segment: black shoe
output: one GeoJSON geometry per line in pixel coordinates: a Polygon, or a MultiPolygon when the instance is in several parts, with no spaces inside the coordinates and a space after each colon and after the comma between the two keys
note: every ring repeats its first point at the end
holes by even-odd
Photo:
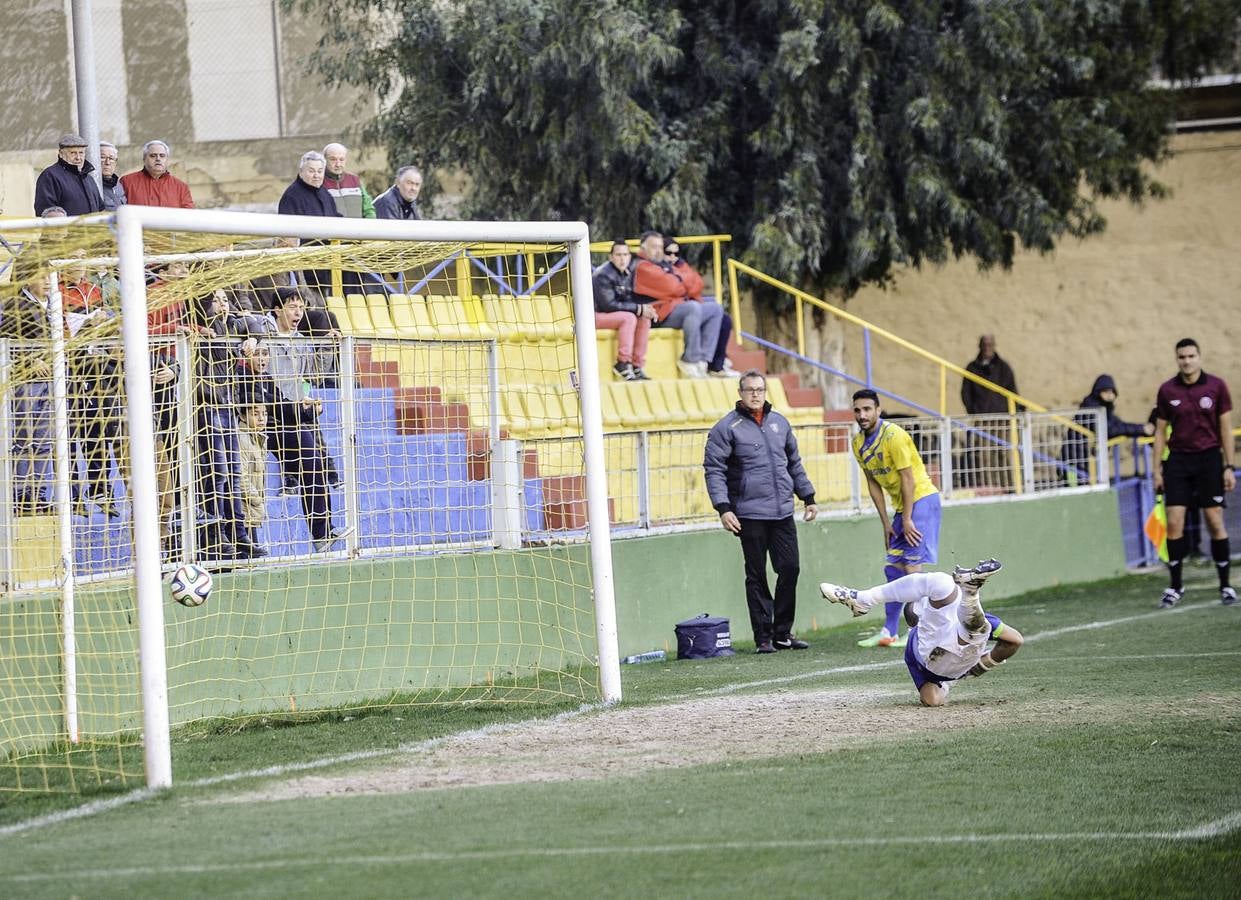
{"type": "Polygon", "coordinates": [[[771,641],[765,641],[757,644],[755,653],[760,654],[771,654],[777,652],[771,641]]]}
{"type": "Polygon", "coordinates": [[[623,362],[617,361],[612,368],[614,376],[624,381],[630,381],[635,380],[634,371],[632,365],[627,362],[623,362]]]}
{"type": "Polygon", "coordinates": [[[640,366],[634,365],[633,364],[632,369],[633,378],[630,380],[641,381],[648,381],[652,379],[648,376],[640,366]]]}
{"type": "Polygon", "coordinates": [[[285,475],[282,480],[281,494],[287,496],[296,496],[300,493],[298,481],[295,476],[285,475]]]}
{"type": "Polygon", "coordinates": [[[245,558],[254,559],[268,556],[267,550],[259,545],[247,540],[242,540],[234,544],[239,558],[245,558]]]}
{"type": "Polygon", "coordinates": [[[773,643],[775,650],[801,650],[809,648],[809,644],[793,635],[790,635],[782,639],[775,639],[773,643]]]}

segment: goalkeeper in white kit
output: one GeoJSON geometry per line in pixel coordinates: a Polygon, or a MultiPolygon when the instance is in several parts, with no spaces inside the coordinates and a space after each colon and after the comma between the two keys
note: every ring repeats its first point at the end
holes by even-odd
{"type": "Polygon", "coordinates": [[[968,676],[982,676],[1016,653],[1023,643],[1021,634],[995,616],[984,612],[980,600],[979,591],[984,582],[1003,567],[999,561],[991,558],[971,568],[956,567],[951,575],[941,572],[923,572],[907,575],[885,584],[865,590],[857,590],[825,582],[820,584],[820,591],[826,600],[846,606],[858,617],[879,603],[900,602],[905,604],[905,618],[911,627],[905,651],[906,664],[924,705],[937,707],[946,703],[952,682],[968,676]]]}

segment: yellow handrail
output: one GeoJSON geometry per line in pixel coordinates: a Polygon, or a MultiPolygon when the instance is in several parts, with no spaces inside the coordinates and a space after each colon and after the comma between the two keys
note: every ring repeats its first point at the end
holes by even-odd
{"type": "MultiPolygon", "coordinates": [[[[897,335],[830,304],[821,299],[734,259],[729,259],[727,263],[734,307],[736,310],[739,294],[737,274],[742,273],[792,295],[795,301],[795,313],[797,321],[798,354],[805,356],[804,318],[802,304],[808,303],[842,320],[867,330],[940,367],[939,392],[939,414],[947,416],[947,373],[951,371],[965,379],[981,385],[1007,399],[1010,422],[1010,443],[1015,477],[1020,478],[1017,426],[1015,418],[1018,403],[1033,412],[1048,413],[1047,408],[920,347],[897,335]]],[[[1053,414],[1052,418],[1070,430],[1088,436],[1094,432],[1069,418],[1053,414]]],[[[735,310],[734,321],[740,321],[735,310]]]]}

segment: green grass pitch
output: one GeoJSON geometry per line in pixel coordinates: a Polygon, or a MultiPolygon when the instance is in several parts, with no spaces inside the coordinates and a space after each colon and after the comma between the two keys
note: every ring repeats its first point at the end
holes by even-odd
{"type": "Polygon", "coordinates": [[[704,661],[625,667],[626,703],[609,710],[486,707],[323,715],[317,722],[179,731],[174,739],[175,789],[150,799],[111,793],[85,797],[0,796],[0,897],[386,896],[469,897],[1032,897],[1237,897],[1241,867],[1241,609],[1220,607],[1209,571],[1201,570],[1178,610],[1156,611],[1161,578],[1141,577],[1049,590],[986,605],[1028,637],[1022,652],[992,675],[958,684],[944,710],[921,710],[896,651],[856,648],[871,620],[809,635],[809,651],[704,661]]]}

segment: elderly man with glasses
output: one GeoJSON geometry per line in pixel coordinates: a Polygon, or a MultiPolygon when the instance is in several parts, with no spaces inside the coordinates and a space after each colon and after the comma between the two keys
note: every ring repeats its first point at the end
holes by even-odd
{"type": "Polygon", "coordinates": [[[796,590],[800,567],[797,533],[794,518],[794,494],[805,503],[804,521],[813,521],[817,514],[813,485],[806,474],[790,423],[766,401],[766,375],[751,368],[740,377],[738,404],[710,430],[703,459],[706,483],[712,506],[719,512],[722,526],[740,539],[744,560],[746,596],[757,653],[771,653],[783,649],[806,649],[808,645],[793,634],[796,605],[796,590]],[[768,556],[777,579],[774,597],[767,582],[768,556]]]}

